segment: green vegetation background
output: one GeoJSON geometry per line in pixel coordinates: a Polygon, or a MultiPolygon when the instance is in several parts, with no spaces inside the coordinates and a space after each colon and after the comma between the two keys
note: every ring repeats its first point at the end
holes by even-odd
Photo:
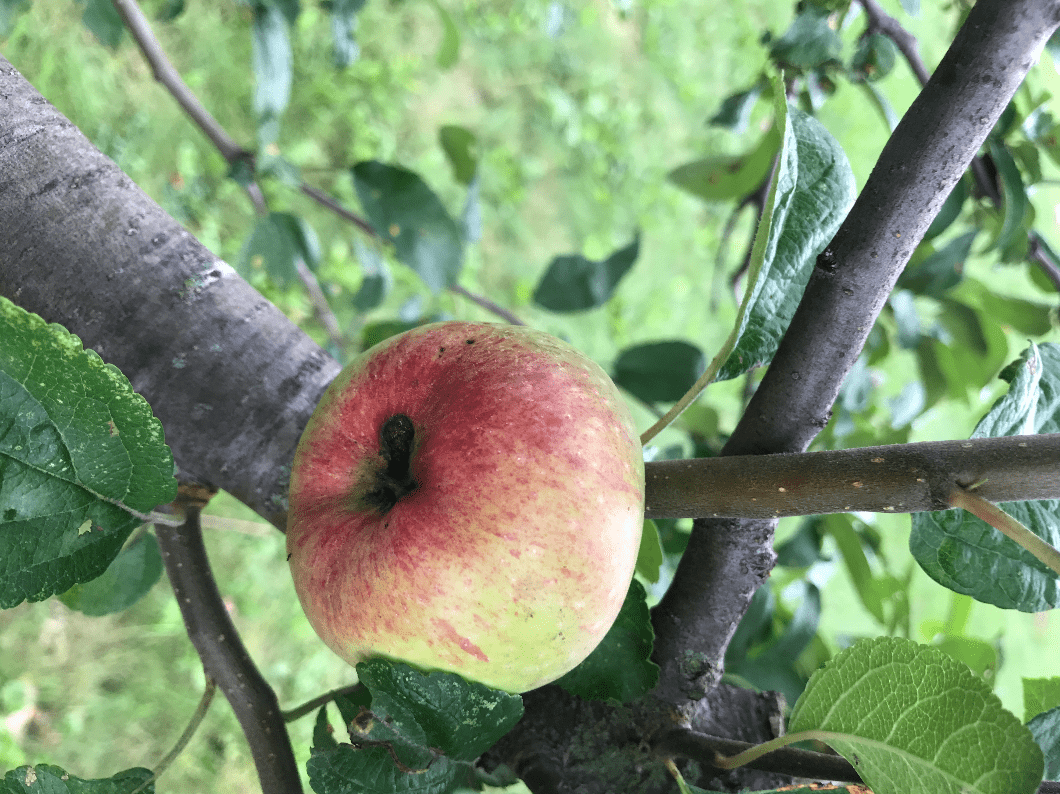
{"type": "MultiPolygon", "coordinates": [[[[436,141],[441,124],[460,124],[473,130],[480,143],[484,237],[471,251],[461,284],[515,311],[530,324],[571,340],[607,368],[619,350],[636,342],[681,338],[713,354],[730,329],[736,306],[713,264],[730,207],[703,204],[666,183],[667,171],[694,157],[742,151],[750,142],[704,124],[725,96],[752,83],[765,61],[762,32],[782,33],[793,15],[792,0],[703,3],[696,0],[647,0],[635,3],[474,0],[446,3],[462,35],[460,59],[453,69],[441,70],[434,59],[442,36],[437,16],[428,3],[370,0],[359,16],[360,59],[341,72],[333,70],[327,14],[307,1],[294,32],[295,78],[291,105],[283,120],[280,149],[316,185],[356,207],[348,166],[362,158],[402,163],[419,171],[456,214],[465,198],[436,141]],[[575,252],[598,258],[627,243],[638,229],[642,235],[641,258],[606,308],[576,315],[555,315],[530,305],[533,286],[553,255],[575,252]]],[[[118,617],[85,618],[54,600],[0,612],[0,765],[54,761],[84,777],[104,776],[133,765],[152,766],[176,740],[202,693],[202,672],[164,578],[144,600],[118,617]]],[[[253,210],[220,157],[159,85],[128,38],[115,52],[97,43],[79,21],[83,7],[72,0],[38,0],[18,21],[0,51],[50,100],[144,189],[220,256],[235,264],[253,222],[253,210]]],[[[321,645],[301,615],[287,572],[282,536],[223,494],[210,508],[216,517],[206,538],[216,574],[249,649],[287,707],[349,681],[352,672],[321,645]]],[[[249,9],[232,0],[188,0],[185,13],[155,31],[190,87],[236,139],[254,147],[249,9]]],[[[1003,658],[995,689],[1009,708],[1022,715],[1020,677],[1054,675],[1060,616],[1008,613],[975,603],[965,631],[999,646],[1003,658]]],[[[160,783],[162,791],[256,791],[259,787],[240,732],[227,704],[219,696],[197,738],[160,783]]],[[[878,391],[851,444],[965,437],[1002,387],[970,388],[963,404],[932,410],[901,437],[890,427],[887,405],[913,373],[911,358],[898,352],[877,368],[878,391]]],[[[861,93],[845,83],[819,116],[847,152],[862,185],[888,133],[861,93]]],[[[268,194],[272,207],[310,216],[324,246],[323,276],[341,290],[355,291],[362,277],[353,255],[354,230],[320,213],[294,191],[273,187],[268,194]]],[[[838,563],[819,567],[813,579],[824,587],[821,632],[833,649],[846,637],[881,633],[878,624],[861,608],[846,572],[838,563]]],[[[406,313],[445,313],[461,319],[495,319],[456,295],[429,296],[412,275],[395,268],[396,288],[383,306],[364,317],[339,312],[348,328],[406,313]]],[[[914,569],[911,588],[912,638],[929,642],[948,615],[968,605],[914,569]]],[[[732,427],[739,415],[743,382],[713,385],[702,408],[687,418],[710,438],[732,427]]],[[[917,34],[928,66],[940,59],[953,24],[950,13],[929,2],[913,20],[894,2],[885,4],[917,34]]],[[[897,573],[906,572],[908,516],[866,517],[881,535],[883,554],[897,573]]],[[[319,340],[325,339],[300,291],[280,292],[258,273],[254,284],[319,340]]],[[[882,88],[900,114],[915,96],[915,84],[903,63],[882,88]]],[[[1004,291],[1024,297],[1041,294],[1027,279],[1010,270],[988,278],[1004,291]]],[[[729,269],[741,258],[751,219],[744,216],[728,248],[729,269]]],[[[311,719],[292,725],[294,745],[302,761],[308,756],[311,719]]],[[[1035,198],[1040,210],[1051,212],[1059,196],[1054,188],[1035,198]]],[[[1006,361],[1025,346],[1018,334],[1008,334],[1006,361]]],[[[659,445],[687,444],[685,434],[668,430],[659,445]]],[[[641,428],[653,419],[646,407],[635,405],[641,428]]],[[[168,3],[144,2],[152,19],[168,3]]],[[[789,519],[780,529],[782,539],[799,524],[789,519]]]]}

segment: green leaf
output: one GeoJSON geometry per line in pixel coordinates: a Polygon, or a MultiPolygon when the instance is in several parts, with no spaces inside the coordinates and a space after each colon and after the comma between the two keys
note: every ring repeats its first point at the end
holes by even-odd
{"type": "Polygon", "coordinates": [[[853,527],[853,517],[847,514],[837,514],[828,517],[825,521],[825,528],[835,541],[851,581],[863,606],[881,625],[886,623],[884,600],[868,560],[862,536],[853,527]]]}
{"type": "Polygon", "coordinates": [[[819,516],[811,516],[804,519],[799,525],[797,530],[782,542],[776,546],[777,566],[796,568],[806,568],[819,561],[825,561],[829,559],[822,554],[823,530],[823,518],[819,516]]]}
{"type": "Polygon", "coordinates": [[[969,187],[967,178],[961,178],[956,184],[947,197],[939,211],[925,233],[923,240],[928,241],[936,237],[946,230],[959,216],[964,204],[971,192],[969,187]]]}
{"type": "Polygon", "coordinates": [[[605,259],[598,262],[577,254],[560,256],[553,259],[534,291],[533,301],[542,307],[555,312],[571,312],[600,307],[611,298],[619,282],[634,264],[639,252],[639,235],[629,245],[617,250],[605,259]]]}
{"type": "Polygon", "coordinates": [[[356,192],[369,221],[380,237],[393,243],[398,260],[412,269],[434,293],[440,292],[457,283],[463,261],[463,238],[459,227],[434,193],[418,175],[406,169],[373,161],[365,161],[354,166],[352,171],[356,192]]]}
{"type": "Polygon", "coordinates": [[[11,607],[25,600],[38,601],[103,574],[143,515],[176,497],[173,460],[161,427],[146,402],[115,367],[104,363],[95,352],[83,350],[79,338],[0,297],[0,560],[0,607],[11,607]]]}
{"type": "Polygon", "coordinates": [[[1060,706],[1036,716],[1028,723],[1028,727],[1042,751],[1045,758],[1045,766],[1044,777],[1048,780],[1055,780],[1060,779],[1060,706]]]}
{"type": "Polygon", "coordinates": [[[680,340],[640,344],[623,350],[615,361],[613,378],[616,384],[645,402],[675,402],[683,396],[705,370],[706,362],[704,354],[698,347],[680,340]]]}
{"type": "Polygon", "coordinates": [[[365,350],[390,337],[419,326],[420,322],[408,322],[397,320],[389,320],[368,324],[361,331],[361,349],[365,350]]]}
{"type": "Polygon", "coordinates": [[[265,2],[254,5],[252,28],[252,68],[255,78],[254,109],[259,123],[259,139],[262,144],[274,141],[278,135],[278,120],[289,104],[293,70],[293,56],[284,9],[274,2],[265,2]]]}
{"type": "Polygon", "coordinates": [[[742,156],[713,156],[690,162],[676,168],[668,174],[668,178],[673,184],[691,194],[708,201],[722,201],[739,200],[753,193],[769,175],[774,158],[780,146],[780,133],[773,127],[762,136],[754,149],[742,156]]]}
{"type": "Polygon", "coordinates": [[[473,761],[516,725],[523,713],[521,697],[467,681],[455,674],[438,672],[427,674],[419,673],[407,665],[377,659],[359,663],[357,667],[359,681],[367,687],[372,694],[371,707],[375,716],[411,737],[422,736],[428,747],[435,748],[454,760],[473,761]]]}
{"type": "Polygon", "coordinates": [[[826,742],[856,767],[866,784],[878,794],[1032,794],[1037,788],[1043,772],[1043,757],[1029,730],[1004,708],[985,682],[966,667],[938,649],[893,637],[861,641],[840,653],[813,675],[791,714],[788,732],[821,731],[826,742]]]}
{"type": "Polygon", "coordinates": [[[82,18],[83,23],[96,37],[103,45],[110,47],[117,47],[120,43],[124,34],[125,26],[121,17],[111,0],[79,0],[86,6],[82,18]]]}
{"type": "Polygon", "coordinates": [[[357,14],[365,4],[366,0],[332,0],[330,5],[334,60],[337,68],[344,68],[359,58],[360,50],[355,38],[357,27],[357,14]]]}
{"type": "Polygon", "coordinates": [[[964,264],[971,253],[971,249],[978,232],[973,230],[954,239],[941,249],[915,264],[910,263],[899,277],[896,287],[932,297],[939,298],[961,282],[964,264]]]}
{"type": "Polygon", "coordinates": [[[1021,174],[1011,155],[1000,141],[990,141],[989,150],[1001,180],[1003,217],[1003,222],[1000,230],[988,250],[1007,248],[1022,229],[1025,215],[1029,208],[1029,202],[1021,174]]]}
{"type": "Polygon", "coordinates": [[[653,584],[658,582],[660,569],[663,562],[663,550],[658,529],[654,521],[646,518],[643,525],[641,540],[635,567],[635,572],[653,584]]]}
{"type": "Polygon", "coordinates": [[[842,51],[842,41],[830,24],[828,11],[808,4],[796,17],[792,24],[782,37],[772,42],[770,46],[770,56],[781,69],[791,69],[802,70],[811,69],[837,59],[842,51]]]}
{"type": "Polygon", "coordinates": [[[389,269],[376,248],[367,245],[358,238],[354,244],[356,258],[360,264],[363,276],[362,281],[357,291],[352,297],[351,304],[360,312],[365,312],[380,305],[389,292],[393,285],[393,278],[389,269]]]}
{"type": "Polygon", "coordinates": [[[256,269],[264,268],[275,284],[284,290],[298,281],[297,263],[301,260],[313,270],[318,266],[321,254],[319,242],[315,233],[303,219],[288,213],[273,212],[266,216],[259,217],[249,237],[240,252],[240,268],[246,276],[256,269]]]}
{"type": "Polygon", "coordinates": [[[311,754],[315,755],[321,752],[337,749],[338,743],[334,736],[327,714],[328,705],[326,704],[319,709],[315,719],[311,747],[311,754]]]}
{"type": "Polygon", "coordinates": [[[319,715],[315,733],[321,735],[307,766],[312,788],[318,792],[434,792],[444,794],[475,779],[471,763],[517,723],[524,712],[520,696],[501,692],[448,673],[423,674],[406,665],[378,658],[357,664],[358,679],[371,693],[370,705],[359,705],[357,714],[343,713],[349,724],[352,745],[332,745],[326,738],[326,715],[319,715]]]}
{"type": "Polygon", "coordinates": [[[893,69],[897,61],[897,50],[892,40],[882,33],[873,33],[861,40],[857,49],[851,61],[850,68],[856,77],[868,81],[875,81],[886,77],[893,69]]]}
{"type": "Polygon", "coordinates": [[[454,125],[444,125],[439,130],[439,142],[453,171],[455,179],[465,185],[469,186],[476,173],[478,164],[475,149],[477,141],[473,133],[465,127],[454,125]]]}
{"type": "Polygon", "coordinates": [[[628,703],[648,693],[658,681],[659,667],[650,659],[654,638],[643,585],[634,578],[617,619],[596,649],[579,665],[559,679],[555,683],[576,696],[588,700],[609,700],[628,703]]]}
{"type": "MultiPolygon", "coordinates": [[[[962,510],[913,514],[910,548],[915,558],[928,575],[947,588],[1002,608],[1033,612],[1055,608],[1060,602],[1060,580],[1055,573],[1021,547],[981,520],[962,510]]],[[[1040,347],[1032,344],[1019,360],[1002,374],[1011,378],[1008,394],[999,399],[975,429],[972,438],[1060,432],[1060,345],[1043,343],[1040,347]]],[[[1016,502],[1000,506],[1053,546],[1060,545],[1060,499],[1032,502],[1016,502]]]]}
{"type": "Polygon", "coordinates": [[[89,582],[77,584],[59,597],[66,606],[89,616],[101,616],[122,611],[131,606],[152,589],[161,577],[163,565],[158,545],[154,535],[146,533],[121,551],[103,574],[89,582]]]}
{"type": "Polygon", "coordinates": [[[993,683],[1001,661],[997,647],[984,640],[972,637],[956,635],[941,635],[933,640],[933,646],[938,648],[956,660],[964,664],[976,674],[993,683]]]}
{"type": "Polygon", "coordinates": [[[1060,676],[1050,678],[1023,678],[1024,721],[1028,722],[1037,715],[1060,706],[1060,676]]]}
{"type": "Polygon", "coordinates": [[[738,329],[739,340],[714,380],[730,379],[771,360],[798,304],[816,258],[831,239],[856,197],[856,186],[849,163],[839,145],[818,121],[796,109],[789,109],[784,136],[784,144],[776,175],[776,201],[759,269],[752,268],[738,329]]]}
{"type": "Polygon", "coordinates": [[[443,28],[442,39],[436,56],[437,64],[441,69],[446,70],[455,65],[459,57],[460,43],[460,37],[459,32],[449,12],[436,0],[427,0],[438,15],[443,28]]]}
{"type": "MultiPolygon", "coordinates": [[[[150,769],[132,768],[116,774],[110,778],[90,780],[80,779],[55,766],[43,765],[25,766],[7,772],[0,788],[0,794],[129,794],[154,776],[150,769]]],[[[155,790],[154,782],[150,782],[141,790],[147,794],[152,794],[155,790]]]]}
{"type": "Polygon", "coordinates": [[[709,124],[726,128],[738,135],[743,135],[749,123],[752,111],[763,91],[762,83],[757,83],[745,91],[732,94],[725,99],[716,114],[708,120],[709,124]]]}
{"type": "Polygon", "coordinates": [[[996,293],[986,285],[974,279],[966,279],[962,284],[958,295],[971,303],[978,305],[985,314],[1004,325],[1008,326],[1027,336],[1043,336],[1053,331],[1055,326],[1054,318],[1055,306],[1049,303],[1031,301],[996,293]]]}

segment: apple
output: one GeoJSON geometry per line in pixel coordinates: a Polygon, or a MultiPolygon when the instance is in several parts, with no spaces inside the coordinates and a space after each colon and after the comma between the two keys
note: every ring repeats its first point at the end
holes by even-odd
{"type": "Polygon", "coordinates": [[[555,680],[583,660],[599,643],[615,620],[630,584],[639,547],[644,511],[644,472],[641,446],[627,406],[605,371],[573,347],[542,332],[523,327],[447,321],[420,327],[377,344],[349,364],[327,390],[297,446],[290,483],[287,547],[295,588],[310,624],[333,651],[352,664],[379,655],[423,669],[453,672],[498,689],[521,693],[555,680]]]}

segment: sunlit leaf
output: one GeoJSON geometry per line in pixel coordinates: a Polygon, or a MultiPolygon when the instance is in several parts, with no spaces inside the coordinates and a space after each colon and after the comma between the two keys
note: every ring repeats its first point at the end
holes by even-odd
{"type": "Polygon", "coordinates": [[[824,740],[855,767],[868,786],[879,794],[1032,794],[1037,788],[1043,772],[1043,755],[1028,729],[1005,709],[986,683],[966,667],[938,649],[895,638],[863,640],[840,653],[813,675],[791,714],[788,732],[821,731],[824,740]]]}

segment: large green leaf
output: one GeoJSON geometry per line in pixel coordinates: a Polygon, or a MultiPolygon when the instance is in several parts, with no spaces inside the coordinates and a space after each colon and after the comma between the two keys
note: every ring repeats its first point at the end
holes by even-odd
{"type": "Polygon", "coordinates": [[[136,789],[147,794],[153,794],[155,787],[154,782],[143,784],[154,776],[150,769],[138,768],[129,769],[104,779],[86,780],[71,775],[59,767],[48,765],[24,766],[7,772],[0,784],[0,794],[128,794],[136,789]]]}
{"type": "Polygon", "coordinates": [[[591,260],[579,254],[559,256],[552,261],[534,291],[533,300],[539,305],[554,312],[568,312],[586,310],[601,306],[610,299],[622,278],[634,264],[639,252],[639,236],[628,245],[615,251],[603,260],[591,260]]]}
{"type": "Polygon", "coordinates": [[[868,786],[877,794],[1030,794],[1037,789],[1043,770],[1042,753],[1029,730],[1004,708],[984,680],[938,649],[893,637],[861,641],[840,653],[813,675],[791,714],[788,733],[813,731],[854,765],[868,786]]]}
{"type": "Polygon", "coordinates": [[[366,160],[354,166],[352,172],[356,191],[369,221],[380,237],[393,243],[398,260],[412,269],[433,292],[441,292],[456,283],[463,263],[463,236],[459,227],[435,194],[417,174],[404,168],[366,160]]]}
{"type": "Polygon", "coordinates": [[[654,638],[644,587],[634,578],[616,621],[595,650],[579,665],[554,683],[583,699],[628,702],[643,696],[658,683],[659,667],[650,660],[654,638]]]}
{"type": "Polygon", "coordinates": [[[273,142],[278,136],[278,120],[289,104],[293,73],[293,57],[288,28],[288,19],[281,4],[272,0],[265,0],[254,5],[252,28],[252,67],[255,79],[254,107],[259,127],[259,142],[263,144],[273,142]]]}
{"type": "Polygon", "coordinates": [[[771,360],[794,313],[817,256],[824,249],[845,217],[856,195],[856,185],[848,160],[836,141],[819,122],[794,108],[788,110],[782,153],[775,178],[777,185],[775,206],[761,267],[749,285],[736,346],[716,376],[716,380],[730,379],[771,360]]]}
{"type": "Polygon", "coordinates": [[[26,599],[37,601],[103,574],[142,515],[177,496],[172,455],[164,441],[162,428],[145,402],[116,368],[103,362],[94,352],[83,350],[79,338],[0,297],[0,561],[0,607],[11,607],[26,599]]]}
{"type": "MultiPolygon", "coordinates": [[[[1047,610],[1060,605],[1060,580],[1057,575],[1027,551],[978,518],[962,510],[913,514],[910,548],[916,560],[933,579],[955,591],[1003,608],[1032,612],[1047,610]]],[[[1043,343],[1040,347],[1032,344],[1018,361],[1004,372],[1011,384],[1008,393],[999,399],[975,429],[973,438],[1060,432],[1060,345],[1043,343]]],[[[1060,545],[1060,500],[1006,503],[1001,507],[1053,546],[1060,545]]]]}

